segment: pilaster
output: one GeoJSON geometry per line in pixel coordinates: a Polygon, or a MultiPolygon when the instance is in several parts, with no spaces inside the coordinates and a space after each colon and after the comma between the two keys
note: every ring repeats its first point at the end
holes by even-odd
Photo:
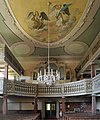
{"type": "Polygon", "coordinates": [[[96,114],[96,95],[94,94],[92,94],[92,114],[96,114]]]}

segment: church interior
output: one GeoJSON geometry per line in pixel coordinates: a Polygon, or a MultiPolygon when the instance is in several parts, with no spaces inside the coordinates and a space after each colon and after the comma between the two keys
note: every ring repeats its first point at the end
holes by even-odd
{"type": "Polygon", "coordinates": [[[100,0],[27,0],[0,0],[0,120],[14,120],[16,117],[16,120],[100,120],[100,0]]]}

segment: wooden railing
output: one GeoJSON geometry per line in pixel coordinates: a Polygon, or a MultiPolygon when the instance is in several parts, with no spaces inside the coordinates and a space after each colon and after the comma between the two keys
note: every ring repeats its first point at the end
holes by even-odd
{"type": "Polygon", "coordinates": [[[34,118],[31,119],[33,120],[40,120],[40,114],[38,112],[34,117],[34,118]]]}
{"type": "Polygon", "coordinates": [[[37,84],[33,84],[24,82],[16,81],[7,80],[0,79],[0,94],[5,94],[5,93],[9,95],[14,95],[31,96],[35,96],[38,92],[38,96],[41,97],[53,97],[57,96],[60,97],[65,96],[86,95],[84,94],[100,93],[100,74],[98,75],[92,79],[84,79],[79,81],[67,83],[61,84],[57,84],[54,86],[49,87],[44,85],[38,85],[38,90],[37,88],[37,84]],[[2,84],[6,81],[7,85],[5,86],[2,84]]]}
{"type": "Polygon", "coordinates": [[[43,96],[45,97],[50,96],[48,97],[53,96],[61,96],[63,94],[62,91],[62,86],[60,85],[56,86],[58,85],[50,87],[41,86],[38,86],[38,96],[42,97],[43,96]]]}
{"type": "Polygon", "coordinates": [[[89,79],[83,79],[83,80],[75,82],[69,83],[64,85],[64,94],[71,95],[75,95],[82,94],[80,95],[84,94],[87,94],[92,92],[92,81],[89,79]]]}
{"type": "Polygon", "coordinates": [[[100,74],[99,74],[93,78],[93,93],[100,93],[100,74]]]}
{"type": "Polygon", "coordinates": [[[73,82],[63,84],[54,86],[52,87],[39,86],[38,89],[38,96],[43,97],[44,96],[45,97],[49,96],[47,97],[54,96],[59,96],[57,97],[61,96],[59,97],[64,96],[70,96],[86,94],[91,94],[92,90],[92,80],[88,79],[84,79],[84,80],[73,82]]]}
{"type": "Polygon", "coordinates": [[[17,95],[32,96],[36,95],[37,92],[38,94],[38,96],[41,97],[50,97],[55,96],[53,97],[57,96],[60,97],[65,96],[80,95],[87,94],[91,94],[92,90],[92,80],[88,79],[84,79],[84,80],[73,82],[64,84],[60,84],[53,86],[49,87],[49,86],[38,85],[38,89],[37,90],[37,85],[35,84],[28,83],[16,81],[12,81],[8,80],[7,83],[7,94],[10,95],[17,95]]]}
{"type": "Polygon", "coordinates": [[[12,81],[8,80],[7,85],[7,94],[8,94],[12,95],[10,94],[19,95],[32,96],[34,96],[36,94],[37,88],[36,87],[38,86],[30,83],[26,83],[17,81],[12,81]]]}

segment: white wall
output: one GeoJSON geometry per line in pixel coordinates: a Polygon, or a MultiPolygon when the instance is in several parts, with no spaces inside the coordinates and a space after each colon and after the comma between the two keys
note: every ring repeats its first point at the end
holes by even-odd
{"type": "Polygon", "coordinates": [[[98,97],[96,97],[97,105],[97,109],[99,109],[100,111],[100,96],[98,97]]]}
{"type": "MultiPolygon", "coordinates": [[[[7,99],[8,105],[8,110],[34,110],[34,105],[31,103],[34,102],[34,98],[20,97],[10,97],[7,99]]],[[[42,110],[42,103],[39,99],[38,102],[38,110],[42,110]]]]}
{"type": "Polygon", "coordinates": [[[38,110],[42,110],[42,101],[40,100],[38,100],[38,110]]]}
{"type": "Polygon", "coordinates": [[[33,110],[34,109],[34,105],[32,105],[32,102],[27,102],[29,103],[21,103],[21,110],[33,110]]]}
{"type": "Polygon", "coordinates": [[[31,103],[34,102],[34,98],[18,97],[10,97],[7,99],[8,105],[8,110],[34,110],[34,105],[31,103]]]}
{"type": "Polygon", "coordinates": [[[8,110],[20,110],[20,106],[19,103],[13,102],[9,102],[8,105],[8,110]]]}

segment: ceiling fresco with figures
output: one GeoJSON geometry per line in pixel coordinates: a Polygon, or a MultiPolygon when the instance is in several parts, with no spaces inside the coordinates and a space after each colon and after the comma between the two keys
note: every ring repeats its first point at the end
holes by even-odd
{"type": "Polygon", "coordinates": [[[50,43],[50,60],[62,61],[74,64],[77,59],[78,63],[83,57],[89,49],[94,41],[100,34],[100,0],[0,0],[0,45],[0,49],[3,45],[2,46],[1,44],[6,44],[18,59],[23,66],[28,67],[32,67],[39,64],[38,62],[43,61],[47,61],[48,52],[47,51],[48,44],[47,43],[49,39],[50,43]]]}
{"type": "Polygon", "coordinates": [[[27,4],[27,0],[8,0],[8,4],[10,7],[11,12],[14,16],[14,17],[25,32],[30,36],[33,41],[35,40],[43,43],[47,43],[49,38],[50,43],[53,43],[59,41],[67,36],[75,26],[78,22],[83,13],[87,3],[87,0],[49,0],[30,0],[27,4]]]}

